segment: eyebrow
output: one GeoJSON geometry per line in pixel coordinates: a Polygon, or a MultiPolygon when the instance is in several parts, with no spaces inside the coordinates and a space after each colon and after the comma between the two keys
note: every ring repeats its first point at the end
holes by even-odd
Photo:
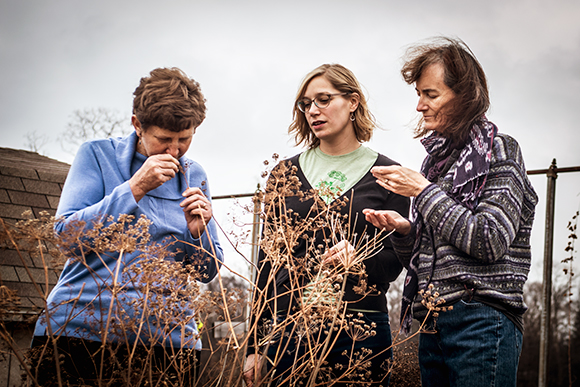
{"type": "MultiPolygon", "coordinates": [[[[323,91],[325,92],[320,92],[316,94],[315,94],[314,98],[318,98],[317,97],[325,95],[333,94],[334,93],[327,91],[323,91]]],[[[303,96],[303,99],[307,99],[312,100],[313,98],[309,98],[305,96],[303,96]]]]}
{"type": "MultiPolygon", "coordinates": [[[[438,93],[439,91],[435,89],[425,88],[427,89],[422,89],[421,92],[426,93],[434,92],[438,93]]],[[[420,90],[415,87],[415,90],[418,91],[420,90]]]]}

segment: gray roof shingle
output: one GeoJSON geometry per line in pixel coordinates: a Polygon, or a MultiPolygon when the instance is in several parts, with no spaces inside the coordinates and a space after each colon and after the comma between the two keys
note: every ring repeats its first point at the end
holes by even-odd
{"type": "MultiPolygon", "coordinates": [[[[46,211],[52,215],[55,214],[59,199],[70,165],[47,157],[34,152],[0,147],[0,216],[7,224],[14,224],[20,220],[29,218],[23,215],[23,211],[31,211],[37,218],[41,211],[46,211]]],[[[0,251],[0,284],[18,292],[22,302],[22,311],[26,314],[35,314],[39,311],[38,307],[43,305],[42,298],[33,282],[33,278],[43,291],[46,280],[41,259],[32,259],[26,250],[19,252],[12,248],[3,247],[0,251]]],[[[51,268],[48,272],[48,280],[50,288],[55,285],[58,276],[51,268]]]]}

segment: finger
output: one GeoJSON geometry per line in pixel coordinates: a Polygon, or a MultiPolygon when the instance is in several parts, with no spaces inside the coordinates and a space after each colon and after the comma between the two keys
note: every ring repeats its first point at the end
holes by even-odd
{"type": "Polygon", "coordinates": [[[202,190],[198,187],[188,187],[182,194],[182,196],[187,197],[195,195],[200,195],[205,198],[205,196],[202,190]]]}
{"type": "Polygon", "coordinates": [[[382,179],[389,178],[387,177],[391,174],[384,173],[380,173],[376,172],[378,173],[372,173],[373,176],[378,179],[382,179]]]}
{"type": "Polygon", "coordinates": [[[178,173],[178,169],[173,165],[173,167],[171,166],[172,165],[167,163],[162,166],[160,166],[160,173],[165,176],[171,179],[172,178],[178,173]]]}
{"type": "Polygon", "coordinates": [[[323,257],[322,263],[323,265],[327,265],[330,264],[334,265],[337,259],[336,253],[332,248],[324,252],[322,259],[323,257]]]}
{"type": "Polygon", "coordinates": [[[373,225],[378,228],[383,229],[388,227],[388,217],[384,215],[386,214],[380,213],[376,213],[374,217],[375,221],[374,220],[373,225]]]}
{"type": "Polygon", "coordinates": [[[174,172],[173,173],[174,175],[179,172],[180,168],[179,170],[180,165],[179,163],[167,162],[166,164],[165,162],[166,169],[169,169],[174,172]]]}
{"type": "Polygon", "coordinates": [[[374,226],[376,227],[376,220],[370,215],[366,215],[365,220],[370,223],[374,226]]]}
{"type": "Polygon", "coordinates": [[[332,256],[325,258],[322,262],[323,265],[331,265],[335,266],[336,265],[340,262],[342,261],[340,254],[333,254],[332,256]]]}
{"type": "Polygon", "coordinates": [[[379,174],[383,174],[388,172],[389,171],[389,167],[387,166],[376,166],[371,168],[371,173],[375,174],[375,173],[379,174]]]}
{"type": "Polygon", "coordinates": [[[158,166],[164,169],[169,169],[178,172],[180,166],[179,161],[172,156],[168,154],[160,154],[158,155],[154,155],[149,157],[146,162],[150,164],[158,166]]]}
{"type": "Polygon", "coordinates": [[[370,214],[366,214],[365,216],[365,220],[370,223],[374,225],[374,219],[372,215],[370,214]]]}
{"type": "Polygon", "coordinates": [[[188,213],[192,216],[200,216],[206,218],[207,210],[203,208],[199,205],[190,205],[183,210],[188,213]]]}
{"type": "Polygon", "coordinates": [[[254,373],[250,374],[251,371],[248,371],[244,372],[244,380],[246,384],[247,387],[253,387],[253,374],[254,373]]]}
{"type": "Polygon", "coordinates": [[[323,263],[329,261],[333,254],[331,250],[326,250],[322,255],[323,263]]]}
{"type": "Polygon", "coordinates": [[[342,251],[346,250],[350,250],[351,248],[350,244],[347,241],[343,240],[338,243],[330,248],[324,253],[328,256],[334,256],[341,253],[342,251]]]}
{"type": "Polygon", "coordinates": [[[371,169],[371,173],[374,175],[375,173],[378,174],[382,175],[391,174],[397,171],[401,167],[397,165],[394,165],[390,166],[376,166],[371,169]]]}
{"type": "Polygon", "coordinates": [[[199,202],[199,203],[203,203],[207,206],[209,206],[210,202],[206,197],[199,194],[193,194],[195,195],[186,196],[184,200],[181,202],[187,205],[199,202]]]}
{"type": "Polygon", "coordinates": [[[170,161],[175,164],[178,165],[179,165],[179,161],[174,157],[171,155],[167,153],[160,153],[162,154],[157,154],[149,157],[149,158],[166,161],[170,161]]]}
{"type": "Polygon", "coordinates": [[[188,204],[191,203],[198,201],[203,201],[208,207],[211,203],[209,200],[200,189],[201,188],[195,187],[190,187],[185,190],[182,194],[183,197],[185,197],[184,201],[182,203],[188,204]]]}
{"type": "Polygon", "coordinates": [[[180,206],[185,209],[190,210],[211,210],[211,203],[206,198],[198,196],[194,197],[191,197],[187,198],[180,203],[180,206]]]}
{"type": "Polygon", "coordinates": [[[150,163],[147,167],[142,170],[142,172],[146,177],[160,180],[163,182],[167,181],[174,177],[177,172],[175,169],[171,168],[169,163],[150,163]]]}
{"type": "Polygon", "coordinates": [[[386,182],[382,179],[377,179],[376,181],[379,185],[387,190],[392,191],[392,187],[385,183],[386,182]]]}

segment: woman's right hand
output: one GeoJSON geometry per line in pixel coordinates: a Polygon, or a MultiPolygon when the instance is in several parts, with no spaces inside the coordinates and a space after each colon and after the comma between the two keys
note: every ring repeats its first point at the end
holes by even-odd
{"type": "Polygon", "coordinates": [[[169,154],[157,154],[155,155],[149,156],[141,167],[131,178],[129,182],[134,198],[138,202],[150,191],[160,186],[167,181],[173,178],[178,171],[180,165],[178,160],[169,154]]]}
{"type": "Polygon", "coordinates": [[[364,209],[365,219],[379,229],[389,232],[393,230],[403,235],[408,235],[411,229],[411,223],[397,212],[390,210],[384,210],[364,209]]]}
{"type": "Polygon", "coordinates": [[[258,386],[261,381],[261,376],[262,356],[258,354],[251,354],[247,356],[245,364],[243,370],[243,378],[246,384],[246,386],[251,387],[258,386]]]}
{"type": "Polygon", "coordinates": [[[377,178],[377,183],[387,190],[406,197],[417,197],[427,186],[431,184],[422,174],[411,169],[397,165],[391,165],[389,166],[376,166],[371,169],[373,176],[377,178]]]}

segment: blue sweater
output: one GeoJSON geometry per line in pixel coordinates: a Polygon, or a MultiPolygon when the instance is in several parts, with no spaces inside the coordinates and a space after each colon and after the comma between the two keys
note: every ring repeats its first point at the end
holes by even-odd
{"type": "MultiPolygon", "coordinates": [[[[204,259],[203,270],[203,282],[208,282],[216,275],[223,258],[223,252],[218,240],[216,224],[212,218],[200,239],[194,239],[188,229],[183,211],[179,204],[184,199],[181,195],[188,183],[192,187],[200,187],[206,196],[210,198],[206,174],[200,165],[183,157],[179,160],[187,175],[187,182],[181,173],[161,186],[149,192],[137,203],[129,186],[129,179],[142,165],[146,158],[135,151],[137,136],[133,133],[127,137],[90,141],[81,146],[68,174],[58,206],[57,216],[63,218],[54,227],[58,235],[78,221],[85,222],[88,228],[102,215],[112,216],[116,221],[120,214],[134,215],[136,221],[143,214],[152,222],[149,229],[151,242],[160,243],[169,240],[178,242],[166,245],[172,256],[166,259],[173,261],[182,261],[186,256],[204,259]]],[[[37,322],[35,336],[42,336],[50,333],[102,342],[110,308],[117,323],[120,316],[132,316],[136,314],[132,301],[141,300],[143,293],[134,282],[133,269],[142,263],[141,252],[137,251],[133,253],[124,253],[119,260],[119,253],[101,253],[89,252],[82,261],[77,258],[68,260],[56,285],[47,299],[48,313],[43,313],[37,322]],[[122,292],[116,297],[112,297],[111,289],[117,262],[121,265],[119,280],[122,285],[122,292]],[[50,318],[50,329],[47,330],[47,314],[50,318]]],[[[137,328],[122,332],[116,326],[109,327],[108,340],[129,343],[137,342],[147,346],[153,343],[159,345],[201,349],[201,340],[196,339],[197,329],[190,306],[187,302],[176,319],[190,319],[185,326],[172,326],[169,333],[147,321],[140,329],[137,337],[137,328]]],[[[166,295],[163,290],[154,294],[156,308],[166,295]]]]}
{"type": "MultiPolygon", "coordinates": [[[[481,302],[488,303],[505,312],[521,316],[527,310],[523,298],[523,287],[530,269],[531,257],[530,236],[537,200],[537,196],[527,177],[522,154],[517,142],[507,135],[498,133],[493,143],[491,164],[485,185],[475,209],[471,211],[448,195],[451,190],[456,166],[456,161],[436,184],[431,184],[416,197],[416,205],[427,227],[422,228],[422,235],[418,236],[419,264],[417,270],[419,289],[427,290],[428,285],[433,284],[435,289],[448,305],[460,300],[467,289],[481,302]],[[427,229],[433,229],[432,236],[427,229]]],[[[393,246],[404,267],[408,267],[416,240],[417,224],[413,223],[411,232],[405,237],[391,236],[393,246]]],[[[427,311],[418,294],[413,305],[414,317],[421,320],[427,311]]]]}

